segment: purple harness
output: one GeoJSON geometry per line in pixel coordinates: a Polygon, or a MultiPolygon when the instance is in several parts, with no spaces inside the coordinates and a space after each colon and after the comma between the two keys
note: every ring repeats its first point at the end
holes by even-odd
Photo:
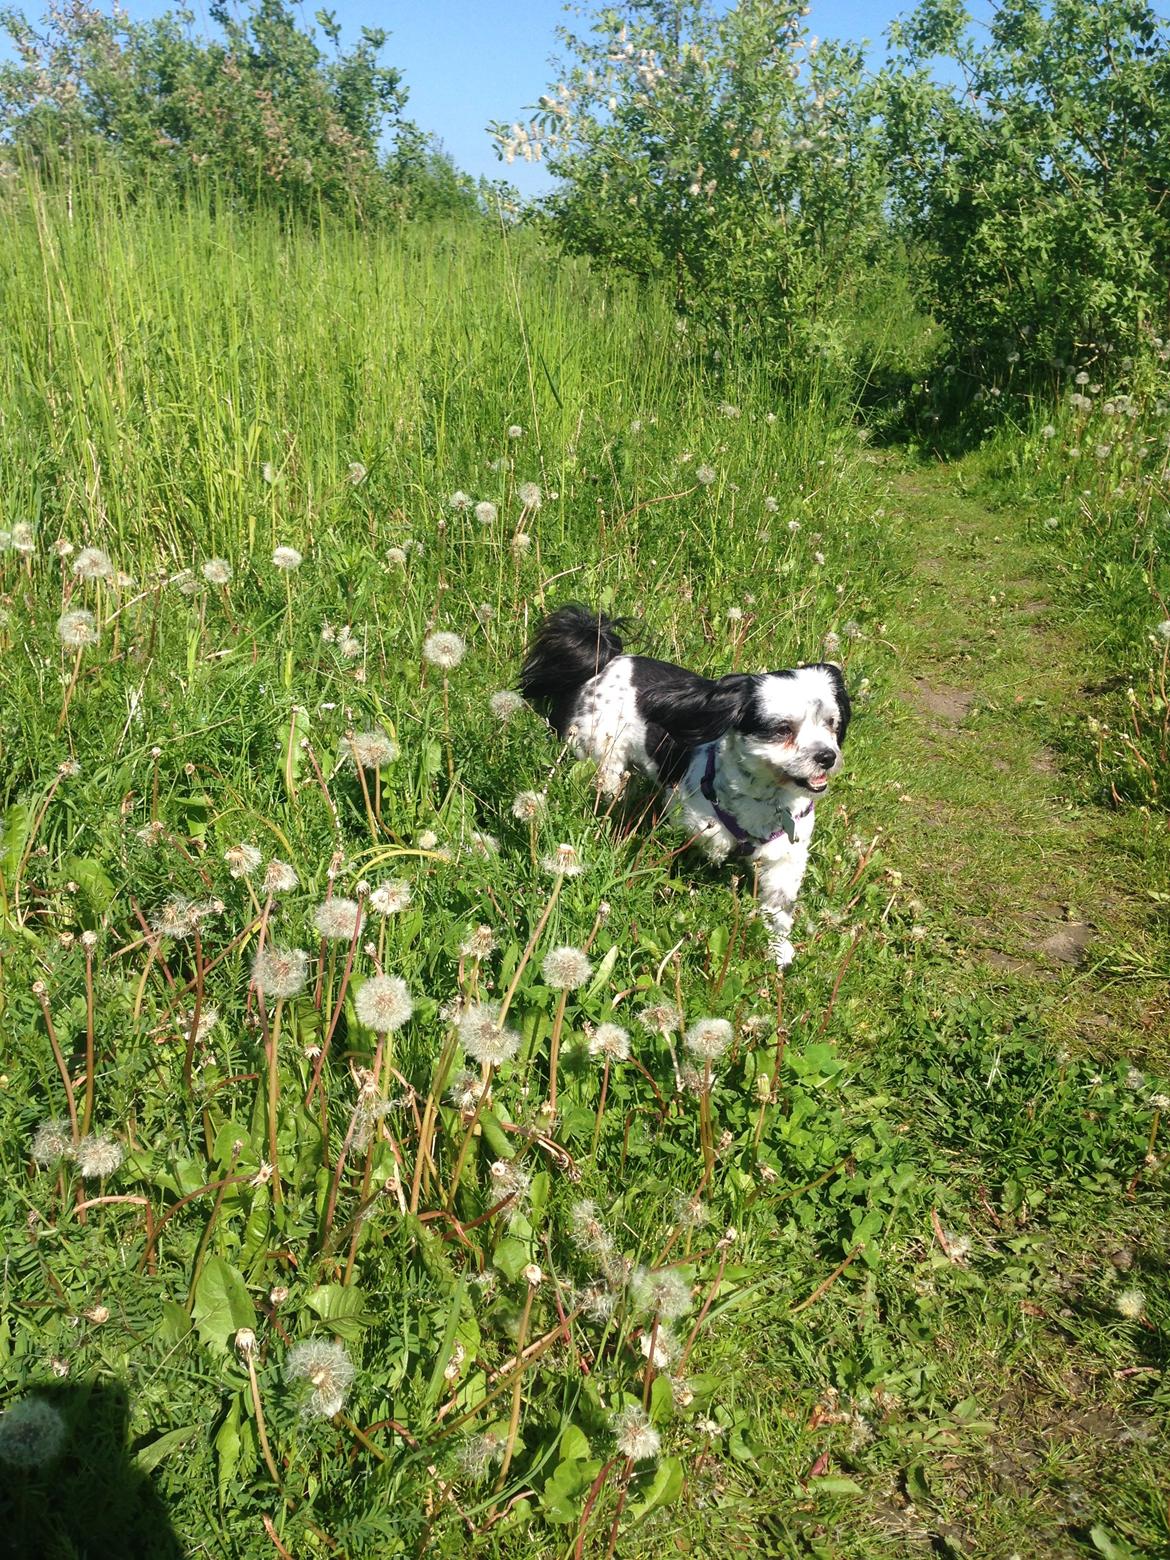
{"type": "Polygon", "coordinates": [[[733,835],[737,843],[732,855],[750,855],[757,848],[782,835],[795,844],[796,820],[813,812],[815,804],[813,798],[798,812],[794,813],[788,808],[780,808],[780,827],[765,839],[757,840],[742,827],[734,816],[721,807],[715,793],[714,781],[716,762],[716,747],[710,745],[706,765],[700,784],[701,793],[711,805],[717,819],[733,835]]]}

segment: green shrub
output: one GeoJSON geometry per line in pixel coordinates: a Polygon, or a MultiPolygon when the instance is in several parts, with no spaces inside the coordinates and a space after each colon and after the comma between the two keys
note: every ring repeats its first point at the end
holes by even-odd
{"type": "Polygon", "coordinates": [[[743,0],[722,14],[707,0],[607,7],[587,34],[560,33],[570,59],[560,83],[541,98],[529,124],[494,127],[504,160],[544,158],[562,183],[543,205],[548,222],[565,248],[640,279],[665,279],[678,312],[740,345],[753,343],[790,361],[833,346],[832,315],[842,280],[864,263],[883,239],[883,183],[873,120],[876,85],[864,74],[860,48],[815,40],[801,23],[802,7],[743,0]]]}
{"type": "Polygon", "coordinates": [[[1149,6],[1130,0],[1104,0],[1090,7],[1073,0],[1012,0],[997,6],[986,31],[972,32],[971,16],[958,0],[928,0],[891,31],[896,55],[886,74],[884,117],[886,152],[901,219],[916,245],[926,302],[945,326],[961,367],[979,377],[996,379],[1097,355],[1134,354],[1168,332],[1165,280],[1170,264],[1170,214],[1165,201],[1170,62],[1165,25],[1149,6]],[[940,59],[957,81],[939,81],[940,59]]]}
{"type": "Polygon", "coordinates": [[[256,0],[240,14],[213,4],[210,10],[221,36],[209,41],[193,33],[191,12],[180,9],[143,23],[81,5],[53,12],[40,32],[17,10],[0,13],[0,22],[12,41],[18,60],[0,68],[0,135],[11,148],[46,171],[111,157],[133,192],[149,182],[177,187],[209,186],[239,202],[315,213],[324,208],[366,221],[389,216],[475,212],[475,187],[403,113],[407,97],[399,71],[379,61],[388,35],[380,29],[363,28],[357,45],[343,52],[338,27],[328,12],[317,16],[333,54],[330,58],[282,0],[256,0]],[[389,157],[380,155],[380,141],[389,133],[395,140],[389,157]]]}

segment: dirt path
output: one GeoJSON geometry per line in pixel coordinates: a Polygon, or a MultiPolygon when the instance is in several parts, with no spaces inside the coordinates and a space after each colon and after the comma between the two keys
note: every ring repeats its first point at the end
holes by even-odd
{"type": "Polygon", "coordinates": [[[1094,804],[1085,768],[1076,758],[1092,709],[1095,651],[1086,629],[1056,599],[1050,563],[1007,516],[997,515],[963,493],[960,467],[897,473],[889,512],[905,543],[910,578],[898,606],[898,719],[886,741],[901,803],[889,854],[943,929],[956,981],[1006,988],[1044,1012],[1059,1040],[1166,1063],[1164,992],[1148,930],[1152,853],[1160,849],[1157,822],[1135,809],[1119,812],[1094,804]]]}

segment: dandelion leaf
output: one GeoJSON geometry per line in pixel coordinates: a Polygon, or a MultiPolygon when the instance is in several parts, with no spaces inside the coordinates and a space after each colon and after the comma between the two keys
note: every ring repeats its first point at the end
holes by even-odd
{"type": "Polygon", "coordinates": [[[241,1329],[256,1329],[256,1313],[242,1275],[221,1257],[212,1256],[207,1261],[201,1273],[195,1290],[194,1317],[196,1329],[203,1344],[216,1351],[225,1352],[232,1337],[241,1329]]]}

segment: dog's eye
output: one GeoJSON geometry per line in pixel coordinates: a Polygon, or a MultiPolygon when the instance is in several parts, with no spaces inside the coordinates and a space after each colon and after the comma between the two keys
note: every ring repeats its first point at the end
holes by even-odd
{"type": "Polygon", "coordinates": [[[794,736],[795,728],[791,722],[784,722],[776,725],[774,729],[774,734],[777,738],[784,739],[794,736]]]}

